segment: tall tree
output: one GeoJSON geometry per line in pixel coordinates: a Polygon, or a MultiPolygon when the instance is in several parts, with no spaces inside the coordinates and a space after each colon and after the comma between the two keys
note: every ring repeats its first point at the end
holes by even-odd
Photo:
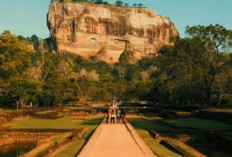
{"type": "Polygon", "coordinates": [[[115,3],[116,6],[123,6],[123,2],[121,0],[117,0],[115,3]]]}
{"type": "Polygon", "coordinates": [[[212,101],[212,94],[216,94],[215,93],[217,89],[213,89],[216,82],[216,77],[227,70],[228,68],[232,68],[231,60],[228,53],[232,53],[231,51],[232,43],[232,31],[227,29],[222,26],[218,25],[212,26],[214,25],[206,26],[207,27],[203,26],[198,25],[200,26],[188,27],[187,26],[186,32],[192,40],[199,40],[202,44],[202,50],[201,54],[198,54],[200,57],[197,57],[203,71],[202,76],[201,74],[203,81],[203,88],[206,94],[207,103],[210,104],[212,101]]]}
{"type": "Polygon", "coordinates": [[[187,27],[186,31],[188,38],[178,40],[173,47],[166,49],[162,49],[165,51],[161,51],[161,56],[159,59],[159,66],[163,72],[166,76],[167,83],[174,81],[174,86],[172,86],[172,98],[185,104],[190,102],[194,103],[195,102],[209,104],[215,103],[215,99],[218,99],[220,94],[218,93],[222,93],[222,85],[227,81],[223,77],[231,68],[231,59],[229,54],[231,53],[231,44],[232,36],[231,31],[226,29],[219,25],[200,26],[187,27]]]}
{"type": "MultiPolygon", "coordinates": [[[[24,99],[31,99],[33,95],[27,95],[29,96],[25,97],[25,94],[16,94],[19,93],[28,93],[21,90],[23,88],[20,88],[20,90],[14,90],[15,92],[12,91],[12,88],[18,86],[15,84],[21,84],[26,81],[25,80],[25,72],[28,68],[32,67],[32,61],[31,59],[35,52],[27,47],[27,43],[21,41],[15,36],[10,33],[10,31],[4,31],[0,36],[0,79],[5,83],[1,86],[4,96],[9,100],[7,100],[10,106],[17,102],[23,97],[24,97],[24,99]],[[6,87],[9,89],[4,89],[2,88],[6,87]],[[16,91],[20,91],[21,92],[16,92],[16,91]]],[[[19,86],[21,87],[25,87],[24,90],[28,90],[30,87],[35,88],[31,86],[19,86]]]]}

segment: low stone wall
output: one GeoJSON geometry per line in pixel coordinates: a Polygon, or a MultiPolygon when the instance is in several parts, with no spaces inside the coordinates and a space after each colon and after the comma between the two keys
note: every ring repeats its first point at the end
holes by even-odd
{"type": "Polygon", "coordinates": [[[54,145],[55,144],[54,141],[53,141],[49,139],[47,141],[43,141],[45,142],[41,144],[34,149],[27,153],[22,156],[23,157],[29,157],[36,156],[36,154],[40,154],[38,153],[42,152],[48,148],[54,145]]]}
{"type": "Polygon", "coordinates": [[[82,128],[80,129],[76,129],[72,131],[73,133],[73,134],[69,136],[69,137],[62,141],[58,142],[58,143],[53,140],[53,137],[47,138],[43,140],[41,140],[37,143],[37,147],[36,147],[29,152],[23,155],[23,157],[27,157],[36,156],[41,153],[44,154],[41,156],[48,157],[53,157],[65,148],[71,141],[75,141],[75,140],[83,138],[83,137],[85,133],[88,129],[89,128],[82,128]]]}

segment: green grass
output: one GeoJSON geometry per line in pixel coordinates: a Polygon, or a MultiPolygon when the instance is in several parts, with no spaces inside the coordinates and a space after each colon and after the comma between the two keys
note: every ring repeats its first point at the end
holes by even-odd
{"type": "MultiPolygon", "coordinates": [[[[155,120],[151,121],[144,119],[134,118],[130,118],[132,119],[128,119],[129,121],[137,131],[140,136],[151,149],[158,157],[175,157],[179,156],[179,155],[171,151],[163,145],[159,144],[160,140],[160,138],[155,138],[151,137],[151,136],[147,130],[166,129],[170,129],[170,127],[162,124],[155,120]]],[[[189,154],[194,157],[197,156],[199,156],[197,157],[204,156],[198,152],[185,144],[179,141],[172,138],[166,137],[164,137],[169,139],[169,141],[170,141],[178,147],[180,148],[189,154]]],[[[161,134],[164,135],[166,134],[161,134]]]]}
{"type": "Polygon", "coordinates": [[[137,131],[140,136],[144,141],[151,149],[158,157],[179,157],[179,155],[171,151],[165,147],[163,145],[159,144],[159,140],[157,139],[152,138],[148,132],[148,131],[140,129],[137,130],[137,131]]]}
{"type": "Polygon", "coordinates": [[[103,116],[102,114],[97,114],[99,115],[90,116],[90,119],[85,121],[74,121],[72,120],[76,118],[74,116],[70,117],[66,117],[58,119],[33,119],[18,121],[13,122],[6,125],[4,125],[10,127],[15,128],[34,129],[45,129],[43,128],[50,129],[67,129],[82,128],[87,126],[92,127],[90,126],[95,127],[93,126],[98,125],[103,116]]]}
{"type": "Polygon", "coordinates": [[[83,139],[75,141],[70,144],[62,151],[58,154],[57,153],[56,157],[74,157],[77,153],[82,147],[84,145],[85,141],[86,140],[83,139]]]}
{"type": "MultiPolygon", "coordinates": [[[[89,119],[85,121],[77,122],[76,121],[72,121],[72,119],[77,117],[70,117],[62,118],[54,120],[40,119],[33,119],[29,120],[17,121],[12,123],[11,122],[9,126],[16,128],[83,128],[87,127],[88,129],[81,139],[75,141],[69,142],[71,143],[58,154],[57,155],[58,157],[75,156],[87,141],[89,137],[99,124],[103,118],[103,114],[98,114],[96,115],[90,115],[89,119]]],[[[66,133],[60,134],[53,137],[52,140],[55,142],[61,142],[67,138],[72,135],[71,131],[66,133]]],[[[48,146],[48,147],[37,154],[37,156],[43,156],[51,147],[52,146],[48,146]]]]}
{"type": "Polygon", "coordinates": [[[154,129],[165,129],[170,128],[165,126],[164,126],[157,121],[151,121],[143,119],[138,118],[140,117],[135,116],[131,116],[128,120],[131,124],[136,130],[139,135],[150,148],[158,157],[178,157],[179,155],[171,151],[165,147],[163,145],[159,144],[160,140],[151,136],[147,130],[154,129]],[[132,117],[134,118],[131,118],[132,117]]]}
{"type": "Polygon", "coordinates": [[[70,132],[66,132],[68,133],[64,133],[53,137],[53,140],[56,142],[60,142],[66,139],[72,135],[72,133],[70,132]]]}
{"type": "Polygon", "coordinates": [[[88,140],[89,138],[92,134],[96,127],[93,128],[93,126],[91,129],[87,130],[87,131],[84,135],[82,139],[77,140],[69,144],[66,148],[56,155],[56,157],[68,157],[66,156],[70,157],[69,156],[71,157],[77,155],[77,154],[88,140]]]}
{"type": "MultiPolygon", "coordinates": [[[[9,127],[17,129],[73,129],[88,128],[88,129],[81,139],[74,141],[73,141],[57,155],[58,157],[75,156],[80,150],[87,141],[92,133],[100,123],[104,116],[104,114],[90,114],[92,115],[84,116],[73,116],[65,117],[57,119],[34,119],[24,120],[14,121],[3,126],[5,127],[9,127]],[[84,119],[82,118],[85,117],[84,119]]],[[[73,134],[70,132],[66,132],[68,133],[63,133],[52,137],[52,142],[57,143],[61,142],[73,134]]],[[[49,146],[37,154],[37,156],[42,156],[46,154],[48,150],[53,146],[49,144],[49,146]]],[[[54,112],[50,111],[43,111],[37,112],[40,114],[49,114],[54,112]]],[[[8,113],[4,110],[0,110],[0,114],[6,114],[8,113]]]]}
{"type": "Polygon", "coordinates": [[[164,137],[167,139],[174,145],[178,148],[179,148],[188,154],[189,156],[194,157],[203,157],[206,156],[202,154],[193,148],[189,146],[182,142],[179,142],[181,141],[168,137],[164,137]]]}
{"type": "Polygon", "coordinates": [[[212,120],[207,119],[193,118],[179,118],[177,119],[170,119],[162,120],[165,122],[174,126],[181,127],[186,127],[200,129],[207,129],[205,130],[210,129],[232,129],[232,125],[227,124],[220,122],[219,122],[212,120]]]}
{"type": "Polygon", "coordinates": [[[137,129],[150,129],[148,130],[153,129],[166,129],[170,128],[170,127],[162,125],[162,124],[157,121],[150,121],[142,119],[128,119],[131,124],[137,129]]]}
{"type": "MultiPolygon", "coordinates": [[[[87,131],[84,134],[82,138],[75,141],[70,142],[67,147],[66,147],[60,152],[55,156],[58,157],[74,157],[81,149],[88,140],[91,135],[96,128],[100,121],[97,121],[96,125],[91,125],[87,131]]],[[[73,134],[69,132],[68,133],[64,133],[56,136],[54,136],[52,140],[55,142],[61,142],[73,134]]],[[[37,156],[42,156],[47,153],[51,146],[49,146],[37,154],[37,156]]]]}
{"type": "Polygon", "coordinates": [[[34,156],[36,157],[41,157],[45,155],[53,145],[52,143],[51,145],[50,145],[39,152],[34,156]]]}

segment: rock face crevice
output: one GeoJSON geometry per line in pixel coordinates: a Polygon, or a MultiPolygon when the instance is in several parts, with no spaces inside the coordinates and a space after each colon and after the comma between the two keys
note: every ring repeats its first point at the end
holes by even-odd
{"type": "Polygon", "coordinates": [[[156,55],[158,50],[165,45],[172,45],[171,39],[178,36],[178,32],[172,24],[169,19],[163,17],[155,14],[155,12],[151,10],[143,8],[132,8],[120,7],[101,5],[97,5],[89,3],[63,3],[55,1],[50,4],[49,11],[47,19],[51,37],[53,39],[58,52],[69,52],[78,54],[84,57],[89,57],[95,55],[100,49],[105,48],[107,52],[106,61],[113,62],[118,61],[120,55],[125,49],[133,51],[138,59],[144,56],[152,55],[156,55]]]}

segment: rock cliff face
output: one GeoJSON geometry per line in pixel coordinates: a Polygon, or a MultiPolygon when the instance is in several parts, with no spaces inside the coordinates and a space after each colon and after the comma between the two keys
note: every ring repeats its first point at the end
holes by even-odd
{"type": "Polygon", "coordinates": [[[98,52],[103,48],[107,51],[103,58],[107,62],[117,62],[121,53],[125,50],[129,50],[133,51],[138,59],[144,56],[152,55],[156,55],[157,51],[163,46],[172,44],[171,39],[174,37],[178,36],[178,32],[172,24],[169,19],[163,17],[155,14],[155,12],[151,10],[143,8],[131,8],[100,5],[89,3],[69,3],[51,2],[48,15],[48,25],[55,49],[59,52],[71,52],[86,57],[94,56],[99,54],[98,52]]]}

